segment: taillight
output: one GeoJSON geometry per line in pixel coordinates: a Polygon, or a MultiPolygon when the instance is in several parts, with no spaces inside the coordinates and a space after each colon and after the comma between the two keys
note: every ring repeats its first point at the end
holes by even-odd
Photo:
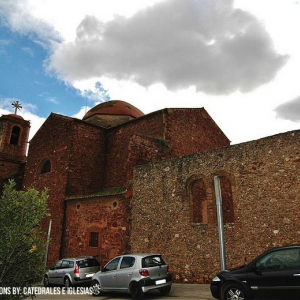
{"type": "Polygon", "coordinates": [[[171,270],[169,266],[167,266],[167,272],[170,273],[171,273],[171,270]]]}
{"type": "Polygon", "coordinates": [[[149,274],[148,270],[144,269],[140,269],[139,272],[141,276],[149,276],[149,274]]]}
{"type": "Polygon", "coordinates": [[[79,267],[76,263],[75,265],[74,274],[76,275],[77,274],[78,276],[79,272],[79,267]]]}

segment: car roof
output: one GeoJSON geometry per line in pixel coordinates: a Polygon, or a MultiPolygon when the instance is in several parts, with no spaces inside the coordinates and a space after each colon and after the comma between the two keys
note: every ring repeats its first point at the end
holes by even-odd
{"type": "Polygon", "coordinates": [[[270,252],[282,249],[288,249],[295,248],[299,248],[300,246],[299,244],[296,244],[292,245],[286,245],[270,248],[268,249],[263,253],[270,252]]]}
{"type": "Polygon", "coordinates": [[[161,256],[161,254],[155,253],[134,253],[130,254],[126,254],[117,256],[119,257],[123,256],[122,257],[130,256],[141,257],[141,258],[149,256],[161,256]]]}
{"type": "Polygon", "coordinates": [[[62,260],[74,260],[89,259],[96,259],[94,257],[90,256],[82,256],[80,257],[70,257],[59,259],[62,260]]]}

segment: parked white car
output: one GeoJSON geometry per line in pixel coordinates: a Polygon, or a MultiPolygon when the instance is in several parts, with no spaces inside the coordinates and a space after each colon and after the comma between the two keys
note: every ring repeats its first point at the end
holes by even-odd
{"type": "Polygon", "coordinates": [[[45,287],[53,285],[62,285],[66,287],[66,288],[70,287],[74,285],[85,283],[90,284],[92,277],[95,273],[99,271],[100,267],[99,263],[96,259],[92,257],[86,256],[87,257],[70,258],[66,258],[61,260],[56,263],[54,267],[48,270],[44,277],[43,283],[45,287]]]}
{"type": "Polygon", "coordinates": [[[109,292],[123,292],[131,294],[133,300],[143,300],[144,293],[157,288],[164,296],[170,292],[172,283],[172,276],[169,268],[160,254],[131,254],[129,255],[124,255],[116,257],[106,264],[102,271],[96,273],[93,277],[91,286],[93,290],[93,295],[96,296],[100,295],[102,291],[109,292]]]}

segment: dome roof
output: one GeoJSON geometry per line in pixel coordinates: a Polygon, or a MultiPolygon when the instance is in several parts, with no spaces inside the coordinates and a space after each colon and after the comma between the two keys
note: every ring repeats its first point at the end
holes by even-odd
{"type": "Polygon", "coordinates": [[[89,119],[91,117],[95,115],[124,115],[129,116],[133,118],[138,118],[144,115],[144,113],[142,112],[134,106],[124,101],[118,100],[114,100],[106,102],[97,105],[88,111],[83,118],[83,120],[89,119]]]}
{"type": "Polygon", "coordinates": [[[13,117],[17,119],[19,119],[24,120],[22,116],[15,114],[10,114],[7,116],[13,117]]]}

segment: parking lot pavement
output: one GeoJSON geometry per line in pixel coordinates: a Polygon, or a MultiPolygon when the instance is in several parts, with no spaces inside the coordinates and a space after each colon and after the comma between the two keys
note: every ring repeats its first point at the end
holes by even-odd
{"type": "MultiPolygon", "coordinates": [[[[146,294],[144,300],[158,300],[162,299],[187,300],[211,300],[215,299],[211,295],[209,285],[205,284],[183,284],[173,283],[171,292],[167,296],[163,296],[157,291],[152,291],[146,294]]],[[[101,300],[129,300],[131,299],[130,295],[125,294],[109,293],[105,293],[98,297],[94,297],[87,292],[86,288],[73,289],[73,292],[68,292],[62,288],[51,288],[51,291],[47,293],[43,290],[39,291],[42,292],[36,296],[36,299],[41,300],[45,299],[46,300],[65,300],[69,299],[80,300],[94,299],[101,300]]]]}

